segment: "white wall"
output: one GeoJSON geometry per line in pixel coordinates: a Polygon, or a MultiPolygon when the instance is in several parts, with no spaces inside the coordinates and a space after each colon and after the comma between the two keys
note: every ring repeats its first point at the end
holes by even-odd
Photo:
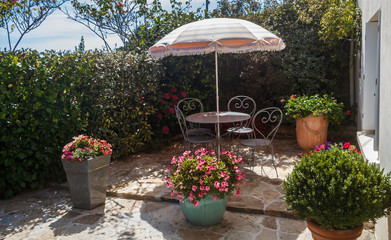
{"type": "MultiPolygon", "coordinates": [[[[380,82],[379,115],[379,155],[380,167],[385,169],[386,173],[391,171],[391,90],[391,0],[358,0],[358,4],[362,10],[362,48],[365,44],[366,25],[380,10],[380,82]]],[[[383,240],[391,239],[391,219],[382,218],[375,227],[375,231],[377,240],[383,240]]],[[[366,91],[365,84],[360,86],[362,93],[366,91]]],[[[365,46],[362,53],[362,59],[365,59],[365,46]]],[[[362,109],[365,105],[359,101],[360,106],[362,109]]],[[[361,70],[365,73],[365,69],[361,70]]],[[[364,68],[365,64],[361,65],[364,68]]]]}

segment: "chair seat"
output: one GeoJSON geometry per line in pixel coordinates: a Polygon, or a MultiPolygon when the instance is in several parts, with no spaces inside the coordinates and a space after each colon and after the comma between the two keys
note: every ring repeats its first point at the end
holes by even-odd
{"type": "Polygon", "coordinates": [[[240,142],[240,144],[250,147],[254,147],[265,146],[269,145],[272,143],[268,140],[260,139],[245,139],[240,142]]]}
{"type": "Polygon", "coordinates": [[[235,133],[240,134],[245,134],[252,133],[253,131],[253,129],[251,128],[245,127],[241,127],[235,128],[237,127],[232,127],[228,129],[227,128],[227,132],[235,133]]]}
{"type": "Polygon", "coordinates": [[[212,136],[208,135],[200,135],[196,136],[191,136],[185,137],[185,141],[193,143],[207,143],[212,141],[215,139],[212,136]]]}
{"type": "Polygon", "coordinates": [[[192,128],[194,129],[189,129],[186,131],[187,135],[191,136],[194,135],[203,135],[210,134],[210,129],[206,128],[192,128]]]}

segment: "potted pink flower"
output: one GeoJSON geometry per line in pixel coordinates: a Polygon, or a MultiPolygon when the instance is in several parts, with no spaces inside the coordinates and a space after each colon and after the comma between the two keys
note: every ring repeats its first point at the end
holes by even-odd
{"type": "Polygon", "coordinates": [[[63,150],[62,161],[63,166],[66,173],[74,207],[84,209],[92,209],[105,203],[106,191],[108,180],[110,160],[112,151],[111,145],[104,140],[96,139],[86,136],[80,135],[71,142],[64,146],[63,150]]]}
{"type": "Polygon", "coordinates": [[[179,199],[181,208],[187,220],[192,224],[200,226],[209,226],[214,225],[220,222],[224,214],[228,198],[233,195],[240,196],[240,186],[245,184],[244,178],[246,174],[241,171],[242,158],[229,152],[222,152],[218,161],[215,151],[201,148],[193,155],[187,150],[182,156],[176,157],[174,156],[170,164],[167,169],[168,175],[164,179],[172,195],[176,195],[179,199]]]}

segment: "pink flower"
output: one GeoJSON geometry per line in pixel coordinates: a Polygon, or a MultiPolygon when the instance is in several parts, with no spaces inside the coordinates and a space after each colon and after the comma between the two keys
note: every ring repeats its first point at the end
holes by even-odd
{"type": "Polygon", "coordinates": [[[172,99],[175,101],[179,99],[178,98],[176,95],[172,95],[172,99]]]}
{"type": "Polygon", "coordinates": [[[169,98],[170,100],[170,94],[169,93],[165,93],[163,96],[164,98],[168,100],[169,98]]]}
{"type": "Polygon", "coordinates": [[[219,188],[220,184],[217,180],[214,184],[215,188],[219,188]]]}
{"type": "Polygon", "coordinates": [[[121,2],[119,2],[118,5],[119,7],[123,7],[123,3],[121,2]]]}
{"type": "Polygon", "coordinates": [[[205,190],[205,187],[204,186],[200,186],[200,190],[203,191],[205,190]]]}
{"type": "Polygon", "coordinates": [[[201,185],[203,182],[203,180],[201,179],[199,181],[201,185]]]}
{"type": "Polygon", "coordinates": [[[295,95],[291,95],[290,99],[291,97],[291,99],[295,99],[295,95]]]}
{"type": "Polygon", "coordinates": [[[240,195],[240,188],[238,188],[236,195],[236,197],[239,197],[240,195]]]}
{"type": "Polygon", "coordinates": [[[171,87],[171,92],[175,93],[176,91],[177,93],[177,88],[173,87],[172,89],[171,87]]]}
{"type": "Polygon", "coordinates": [[[186,92],[181,92],[180,94],[182,98],[185,98],[186,96],[186,92]]]}
{"type": "Polygon", "coordinates": [[[162,130],[162,134],[168,134],[169,132],[169,128],[167,126],[163,126],[162,130]]]}
{"type": "Polygon", "coordinates": [[[175,112],[174,109],[175,108],[170,107],[169,110],[170,113],[173,114],[175,112]]]}
{"type": "Polygon", "coordinates": [[[348,114],[346,115],[351,115],[351,111],[349,110],[348,109],[346,113],[348,114]]]}
{"type": "Polygon", "coordinates": [[[196,199],[193,203],[194,206],[198,206],[199,204],[199,203],[196,199]]]}
{"type": "Polygon", "coordinates": [[[144,100],[146,98],[142,97],[141,96],[141,100],[144,100]]]}
{"type": "Polygon", "coordinates": [[[192,186],[192,191],[196,191],[197,189],[197,187],[196,186],[192,186]]]}

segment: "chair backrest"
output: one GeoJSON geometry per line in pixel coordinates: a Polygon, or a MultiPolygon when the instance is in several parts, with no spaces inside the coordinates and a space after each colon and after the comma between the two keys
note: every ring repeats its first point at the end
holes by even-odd
{"type": "Polygon", "coordinates": [[[233,97],[229,100],[227,107],[228,111],[236,112],[240,112],[249,114],[251,117],[249,120],[241,122],[240,124],[236,123],[235,125],[238,127],[242,126],[247,128],[250,124],[251,119],[255,113],[256,111],[256,104],[254,100],[250,97],[241,95],[233,97]]]}
{"type": "Polygon", "coordinates": [[[256,135],[258,135],[264,139],[269,141],[272,142],[281,124],[283,117],[283,113],[280,108],[274,107],[269,107],[258,111],[254,116],[252,122],[252,127],[256,135]]]}
{"type": "Polygon", "coordinates": [[[203,105],[199,99],[195,98],[184,98],[178,102],[177,106],[184,114],[189,115],[195,113],[203,112],[204,110],[203,105]]]}
{"type": "MultiPolygon", "coordinates": [[[[201,101],[199,99],[195,98],[185,98],[181,100],[180,100],[177,105],[178,109],[181,110],[181,111],[184,116],[188,116],[195,113],[199,113],[204,111],[203,105],[201,101]]],[[[198,128],[199,126],[199,124],[189,123],[189,124],[188,128],[192,129],[193,128],[198,128]]]]}
{"type": "Polygon", "coordinates": [[[185,118],[182,111],[176,106],[174,106],[175,111],[176,115],[176,116],[178,120],[179,125],[184,138],[188,137],[187,136],[187,126],[185,118]]]}

